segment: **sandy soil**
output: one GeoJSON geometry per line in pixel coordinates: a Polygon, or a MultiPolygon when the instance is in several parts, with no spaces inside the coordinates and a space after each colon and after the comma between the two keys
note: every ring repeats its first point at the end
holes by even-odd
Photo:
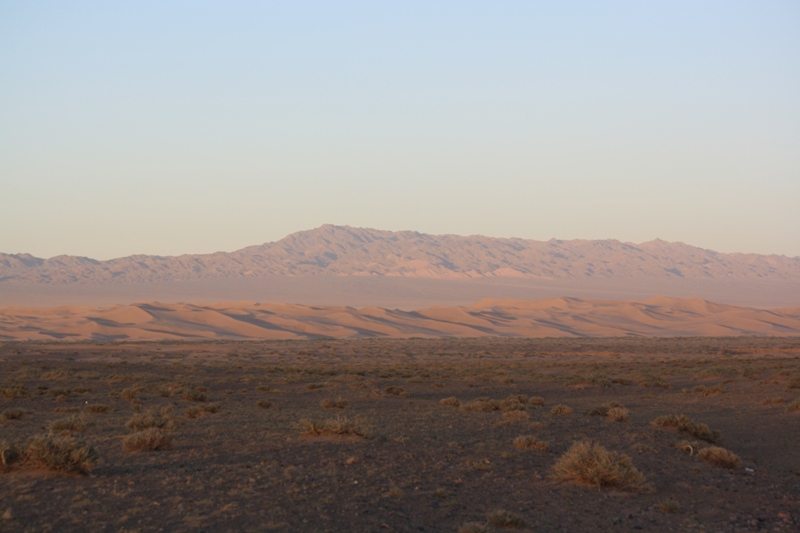
{"type": "Polygon", "coordinates": [[[0,531],[457,531],[472,521],[492,532],[506,530],[491,513],[505,509],[525,531],[797,531],[800,526],[800,412],[789,409],[800,396],[800,338],[742,337],[737,338],[607,339],[482,339],[338,340],[180,343],[2,343],[0,349],[0,413],[25,412],[17,418],[0,416],[0,440],[22,443],[66,417],[81,416],[85,426],[67,430],[95,447],[101,459],[88,475],[64,475],[14,462],[0,474],[0,531]],[[594,438],[607,449],[627,455],[649,485],[639,490],[586,487],[554,478],[552,467],[574,442],[594,438]],[[721,445],[742,459],[733,469],[705,463],[695,452],[712,444],[651,423],[657,416],[681,413],[722,433],[721,445]],[[171,450],[125,452],[126,421],[151,409],[166,409],[173,423],[166,431],[175,440],[171,450]],[[341,422],[346,417],[368,436],[308,435],[309,420],[341,422]],[[588,413],[610,402],[623,405],[630,413],[622,423],[588,413]],[[549,445],[549,451],[518,450],[513,439],[531,434],[549,445]],[[555,415],[550,410],[561,403],[572,408],[571,414],[555,415]],[[348,404],[341,409],[322,407],[338,400],[348,404]],[[106,405],[106,413],[89,412],[91,405],[106,405]],[[466,405],[492,405],[494,410],[472,410],[466,405]],[[439,403],[455,396],[461,407],[439,403]],[[545,406],[529,402],[532,397],[543,397],[545,406]],[[480,397],[498,402],[468,403],[480,397]],[[681,449],[689,442],[691,455],[681,449]]]}
{"type": "Polygon", "coordinates": [[[71,306],[51,308],[0,308],[0,340],[144,340],[345,338],[472,337],[495,336],[528,338],[638,335],[655,336],[800,335],[800,307],[768,310],[722,305],[695,298],[657,297],[642,301],[592,300],[561,298],[536,301],[501,299],[487,299],[467,306],[447,307],[442,306],[410,311],[372,307],[361,308],[268,303],[164,304],[159,302],[102,308],[71,306]]]}

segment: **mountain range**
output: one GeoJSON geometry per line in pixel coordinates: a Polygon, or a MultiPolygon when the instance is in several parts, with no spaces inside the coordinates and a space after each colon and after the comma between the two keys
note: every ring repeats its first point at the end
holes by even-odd
{"type": "Polygon", "coordinates": [[[26,254],[0,254],[0,283],[17,282],[41,284],[128,283],[253,278],[269,276],[369,276],[441,279],[519,278],[538,280],[619,279],[671,279],[733,281],[800,281],[800,257],[717,252],[684,244],[655,240],[637,244],[610,240],[557,240],[541,241],[513,238],[495,238],[480,236],[432,235],[409,231],[394,232],[344,226],[325,225],[315,229],[294,233],[278,241],[244,248],[233,252],[172,256],[136,255],[104,261],[82,257],[63,255],[45,259],[26,254]]]}

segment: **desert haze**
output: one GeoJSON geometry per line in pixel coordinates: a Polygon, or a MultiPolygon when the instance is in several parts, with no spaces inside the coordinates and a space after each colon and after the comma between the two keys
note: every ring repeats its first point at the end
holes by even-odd
{"type": "Polygon", "coordinates": [[[451,337],[530,337],[677,336],[800,335],[800,307],[775,310],[763,310],[716,304],[695,298],[677,299],[660,297],[642,301],[608,301],[561,298],[538,301],[503,300],[484,300],[468,306],[436,307],[409,312],[396,309],[308,306],[273,303],[162,304],[148,303],[100,308],[78,307],[38,308],[0,308],[0,340],[148,341],[159,340],[266,339],[273,340],[327,338],[345,339],[366,338],[451,337]]]}
{"type": "Polygon", "coordinates": [[[590,299],[643,300],[662,294],[671,297],[697,297],[726,304],[764,308],[800,306],[800,258],[772,255],[726,254],[682,244],[657,240],[638,244],[607,240],[541,241],[383,231],[328,225],[312,230],[295,233],[279,241],[225,253],[168,257],[140,255],[104,261],[72,256],[43,259],[26,254],[0,254],[0,306],[106,306],[151,301],[195,303],[229,301],[277,301],[313,305],[399,308],[411,310],[439,305],[464,306],[486,298],[537,300],[565,296],[590,299]]]}

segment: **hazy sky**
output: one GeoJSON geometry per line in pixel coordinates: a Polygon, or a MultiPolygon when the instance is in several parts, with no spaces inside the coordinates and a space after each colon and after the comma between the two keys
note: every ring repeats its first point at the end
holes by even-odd
{"type": "Polygon", "coordinates": [[[719,250],[800,255],[800,1],[563,1],[167,2],[106,2],[0,2],[0,251],[48,257],[62,253],[104,258],[140,253],[168,255],[234,250],[328,223],[387,229],[541,239],[608,238],[638,242],[660,238],[719,250]]]}

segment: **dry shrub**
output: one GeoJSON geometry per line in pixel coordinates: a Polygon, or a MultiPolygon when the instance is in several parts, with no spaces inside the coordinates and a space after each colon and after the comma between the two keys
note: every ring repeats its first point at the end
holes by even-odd
{"type": "Polygon", "coordinates": [[[343,409],[349,407],[349,402],[341,397],[334,399],[325,399],[320,402],[320,406],[323,408],[332,408],[343,409]]]}
{"type": "Polygon", "coordinates": [[[680,508],[678,501],[672,498],[667,498],[658,504],[657,508],[662,512],[672,514],[676,513],[680,508]]]}
{"type": "Polygon", "coordinates": [[[260,400],[262,401],[258,401],[256,405],[260,408],[266,409],[272,406],[272,402],[271,402],[267,400],[260,400]]]}
{"type": "Polygon", "coordinates": [[[170,429],[174,426],[175,422],[170,409],[165,407],[159,410],[151,408],[141,413],[134,414],[133,417],[126,422],[126,427],[130,430],[136,432],[151,428],[164,429],[170,429]]]}
{"type": "Polygon", "coordinates": [[[459,399],[455,397],[447,397],[449,398],[444,398],[439,401],[440,405],[444,406],[459,407],[461,404],[459,399]]]}
{"type": "Polygon", "coordinates": [[[534,396],[529,398],[528,402],[530,405],[539,406],[544,406],[546,402],[544,398],[540,396],[534,396]]]}
{"type": "Polygon", "coordinates": [[[61,472],[87,474],[97,463],[100,457],[94,447],[82,440],[72,437],[62,437],[51,434],[43,434],[32,437],[27,441],[23,457],[26,463],[53,471],[61,472]]]}
{"type": "Polygon", "coordinates": [[[261,386],[257,386],[256,389],[258,391],[265,392],[269,392],[272,390],[270,386],[266,385],[259,385],[261,386]]]}
{"type": "Polygon", "coordinates": [[[566,405],[562,404],[558,404],[551,409],[551,414],[556,415],[568,415],[572,413],[573,409],[566,405]]]}
{"type": "Polygon", "coordinates": [[[665,415],[658,417],[650,423],[653,427],[672,428],[682,433],[692,437],[712,443],[719,443],[721,440],[721,435],[719,431],[711,431],[707,425],[702,423],[696,423],[683,414],[679,415],[665,415]]]}
{"type": "Polygon", "coordinates": [[[741,465],[741,460],[738,456],[726,449],[718,446],[711,446],[701,450],[697,453],[697,457],[713,465],[725,468],[739,468],[741,465]]]}
{"type": "Polygon", "coordinates": [[[337,416],[336,418],[330,418],[323,421],[312,419],[302,419],[298,425],[305,435],[320,436],[325,435],[356,436],[366,438],[372,438],[373,434],[372,427],[360,418],[352,419],[337,416]]]}
{"type": "Polygon", "coordinates": [[[520,516],[507,510],[500,509],[489,512],[487,515],[487,522],[495,527],[508,528],[523,528],[525,525],[525,520],[520,516]]]}
{"type": "Polygon", "coordinates": [[[726,392],[725,388],[723,386],[719,385],[711,387],[707,387],[704,385],[694,386],[692,389],[683,389],[682,392],[685,393],[699,393],[705,396],[709,396],[719,394],[726,392]]]}
{"type": "Polygon", "coordinates": [[[200,418],[207,415],[212,414],[219,412],[220,407],[218,403],[212,403],[192,407],[186,410],[185,413],[188,418],[200,418]]]}
{"type": "Polygon", "coordinates": [[[500,410],[501,408],[500,401],[487,398],[478,398],[461,405],[460,410],[464,412],[479,411],[487,411],[500,410]]]}
{"type": "Polygon", "coordinates": [[[128,436],[123,440],[123,449],[126,451],[151,451],[164,450],[172,448],[173,442],[172,436],[157,427],[152,427],[139,431],[128,436]]]}
{"type": "Polygon", "coordinates": [[[629,410],[623,407],[614,407],[608,410],[607,417],[608,419],[617,422],[623,422],[627,421],[629,414],[629,410]]]}
{"type": "Polygon", "coordinates": [[[624,488],[639,490],[646,488],[645,478],[633,465],[630,458],[626,455],[609,451],[595,441],[585,440],[574,443],[558,460],[552,469],[554,475],[557,479],[595,487],[624,488]]]}
{"type": "Polygon", "coordinates": [[[776,405],[783,404],[786,402],[785,398],[781,397],[777,397],[775,398],[769,398],[762,401],[762,405],[776,405]]]}
{"type": "Polygon", "coordinates": [[[491,528],[483,523],[475,522],[467,522],[458,527],[458,533],[491,533],[491,528]]]}
{"type": "Polygon", "coordinates": [[[208,398],[206,394],[198,390],[188,390],[183,393],[183,399],[188,401],[199,402],[206,402],[208,398]]]}
{"type": "Polygon", "coordinates": [[[612,402],[603,404],[590,410],[587,414],[591,416],[598,416],[607,417],[611,409],[615,408],[622,407],[622,405],[616,402],[612,402]]]}
{"type": "Polygon", "coordinates": [[[0,413],[0,419],[7,420],[15,420],[20,419],[29,412],[26,409],[18,408],[9,408],[0,413]]]}
{"type": "Polygon", "coordinates": [[[788,381],[787,385],[787,389],[800,389],[800,377],[796,377],[788,381]]]}
{"type": "Polygon", "coordinates": [[[5,441],[0,441],[0,469],[5,470],[9,468],[14,463],[19,461],[21,454],[18,446],[14,443],[9,443],[5,441]]]}
{"type": "Polygon", "coordinates": [[[84,408],[86,412],[97,414],[102,414],[111,412],[112,408],[110,406],[102,404],[86,404],[84,408]]]}
{"type": "Polygon", "coordinates": [[[513,446],[518,449],[525,450],[545,451],[544,452],[549,451],[549,445],[532,435],[524,435],[516,437],[513,441],[513,446]]]}
{"type": "Polygon", "coordinates": [[[4,386],[0,387],[0,398],[16,399],[17,398],[27,398],[29,395],[29,391],[28,387],[21,385],[14,385],[12,386],[4,386]]]}
{"type": "Polygon", "coordinates": [[[402,387],[394,386],[389,386],[385,388],[385,394],[403,397],[408,397],[409,395],[402,387]]]}
{"type": "Polygon", "coordinates": [[[513,410],[507,411],[502,413],[502,418],[506,420],[524,420],[529,418],[530,416],[528,412],[523,410],[513,410]]]}
{"type": "Polygon", "coordinates": [[[89,387],[84,386],[74,387],[73,392],[74,392],[78,394],[91,393],[92,389],[89,387]]]}
{"type": "Polygon", "coordinates": [[[54,421],[50,424],[49,429],[54,432],[58,432],[63,434],[70,433],[77,433],[85,431],[90,425],[90,424],[82,413],[78,415],[74,415],[54,421]]]}
{"type": "Polygon", "coordinates": [[[120,390],[120,397],[125,400],[132,401],[138,399],[139,395],[139,391],[132,388],[128,388],[120,390]]]}
{"type": "Polygon", "coordinates": [[[786,407],[786,412],[800,412],[800,399],[797,399],[792,402],[786,407]]]}

